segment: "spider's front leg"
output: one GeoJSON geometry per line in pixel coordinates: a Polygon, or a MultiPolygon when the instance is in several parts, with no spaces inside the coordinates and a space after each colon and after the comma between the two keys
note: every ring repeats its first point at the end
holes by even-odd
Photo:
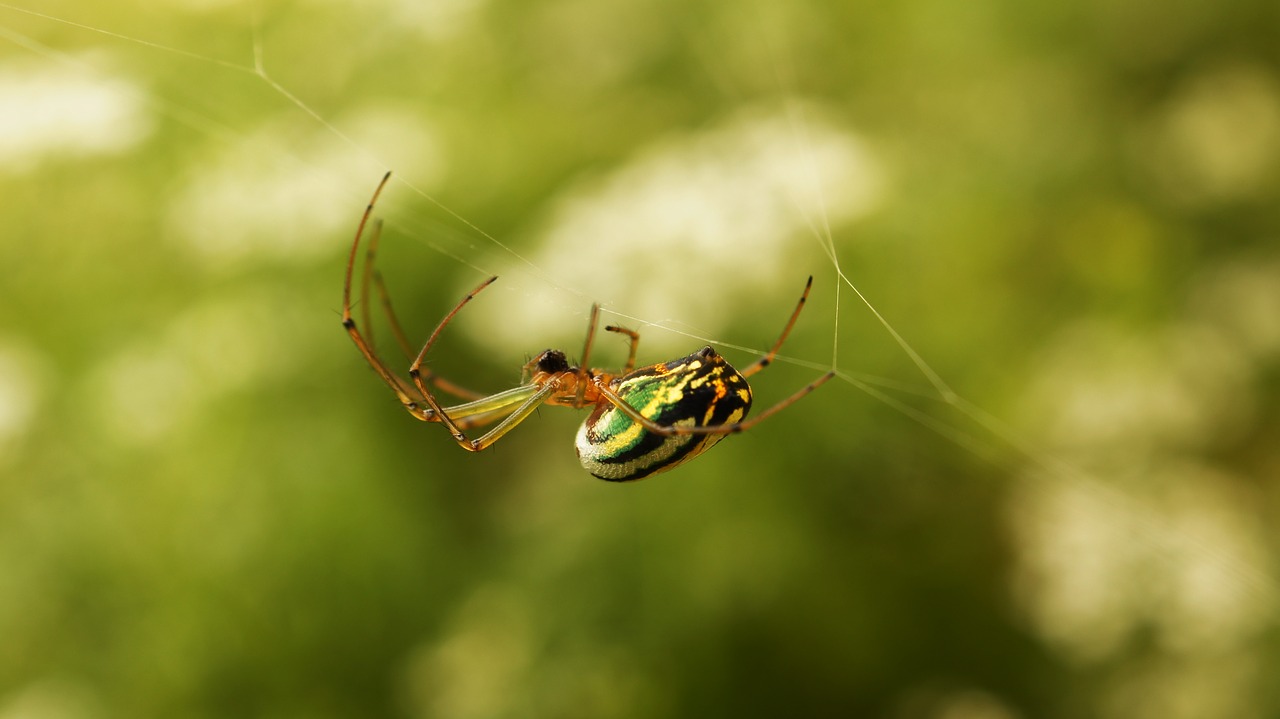
{"type": "Polygon", "coordinates": [[[442,407],[431,397],[433,421],[439,421],[449,429],[455,441],[465,450],[475,452],[481,451],[489,447],[540,407],[560,387],[556,381],[541,384],[527,384],[478,400],[447,408],[442,407]],[[470,439],[463,430],[463,426],[478,426],[501,419],[499,423],[477,439],[470,439]]]}

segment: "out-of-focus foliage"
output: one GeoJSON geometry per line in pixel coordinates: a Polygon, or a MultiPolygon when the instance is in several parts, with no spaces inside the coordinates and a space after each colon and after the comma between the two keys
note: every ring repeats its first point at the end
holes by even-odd
{"type": "MultiPolygon", "coordinates": [[[[1274,1],[1030,3],[487,0],[110,3],[62,0],[0,10],[0,719],[164,716],[471,717],[877,716],[910,719],[1269,717],[1279,715],[1275,525],[1280,516],[1280,8],[1274,1]],[[779,362],[753,381],[761,409],[835,364],[842,376],[784,413],[676,471],[633,486],[600,483],[579,470],[570,444],[581,414],[547,407],[482,455],[461,452],[441,428],[414,423],[362,361],[338,324],[344,254],[370,191],[388,166],[398,177],[383,199],[382,263],[400,317],[416,341],[484,274],[503,275],[444,336],[431,365],[462,384],[492,391],[512,386],[526,357],[552,345],[577,354],[592,300],[643,332],[642,361],[668,360],[711,340],[742,364],[774,340],[807,273],[817,275],[813,300],[779,362]],[[840,268],[928,364],[924,371],[845,284],[824,249],[829,228],[840,268]]],[[[405,365],[379,318],[378,345],[396,368],[405,365]]],[[[621,362],[622,343],[602,337],[600,361],[621,362]]]]}

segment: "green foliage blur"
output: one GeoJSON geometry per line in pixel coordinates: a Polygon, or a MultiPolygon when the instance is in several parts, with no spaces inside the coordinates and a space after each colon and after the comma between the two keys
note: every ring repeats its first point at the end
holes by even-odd
{"type": "MultiPolygon", "coordinates": [[[[1280,716],[1276,525],[1280,503],[1280,8],[1269,0],[1080,3],[587,0],[387,0],[378,3],[188,0],[163,4],[13,1],[0,12],[0,719],[130,717],[518,717],[1259,718],[1280,716]],[[484,454],[461,452],[442,428],[413,421],[367,366],[340,326],[343,269],[359,215],[385,169],[397,173],[382,202],[381,266],[410,341],[422,342],[450,306],[488,273],[503,275],[444,335],[432,366],[462,385],[492,392],[515,385],[521,364],[548,345],[578,354],[591,301],[642,331],[641,362],[666,361],[714,339],[734,363],[747,364],[777,336],[806,274],[816,275],[814,296],[777,364],[753,379],[759,412],[835,365],[840,378],[774,418],[675,471],[629,486],[596,481],[578,467],[571,444],[583,413],[545,407],[484,454]]],[[[360,299],[355,314],[370,308],[378,348],[396,370],[405,366],[375,297],[360,299]]],[[[605,337],[600,361],[621,363],[624,343],[605,337]]]]}

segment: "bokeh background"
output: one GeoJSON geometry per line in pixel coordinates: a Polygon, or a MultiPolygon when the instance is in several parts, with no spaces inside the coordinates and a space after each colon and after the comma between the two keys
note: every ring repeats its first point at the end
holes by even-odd
{"type": "MultiPolygon", "coordinates": [[[[1280,6],[1267,0],[1070,2],[739,2],[643,0],[117,1],[11,0],[0,12],[0,719],[128,717],[520,717],[839,716],[954,719],[1280,717],[1276,523],[1280,512],[1280,6]],[[781,399],[834,364],[840,378],[782,414],[678,470],[632,486],[597,482],[579,469],[570,444],[581,415],[548,407],[483,455],[462,453],[440,428],[412,421],[367,368],[339,326],[344,257],[361,210],[385,169],[398,173],[383,199],[382,267],[409,335],[421,341],[453,302],[488,273],[503,275],[442,338],[433,368],[484,391],[511,387],[525,358],[551,345],[577,354],[591,301],[643,334],[642,361],[664,361],[713,340],[733,362],[747,363],[777,335],[807,273],[816,275],[814,296],[780,362],[755,381],[759,406],[781,399]],[[851,291],[856,286],[923,360],[921,366],[851,291]]],[[[402,368],[384,321],[374,319],[380,348],[402,368]]],[[[624,346],[602,341],[600,362],[621,362],[624,346]]]]}

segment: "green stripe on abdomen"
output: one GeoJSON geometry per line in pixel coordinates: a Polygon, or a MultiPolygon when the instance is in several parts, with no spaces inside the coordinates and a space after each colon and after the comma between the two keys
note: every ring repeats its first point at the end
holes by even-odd
{"type": "MultiPolygon", "coordinates": [[[[745,380],[726,362],[717,356],[711,361],[696,353],[681,360],[640,370],[614,382],[613,388],[624,401],[660,427],[702,427],[736,423],[745,418],[751,403],[751,396],[745,380]]],[[[576,446],[581,464],[590,474],[609,481],[630,481],[668,470],[704,452],[723,438],[724,434],[680,435],[661,435],[650,432],[612,405],[606,403],[597,406],[577,433],[576,446]]]]}

